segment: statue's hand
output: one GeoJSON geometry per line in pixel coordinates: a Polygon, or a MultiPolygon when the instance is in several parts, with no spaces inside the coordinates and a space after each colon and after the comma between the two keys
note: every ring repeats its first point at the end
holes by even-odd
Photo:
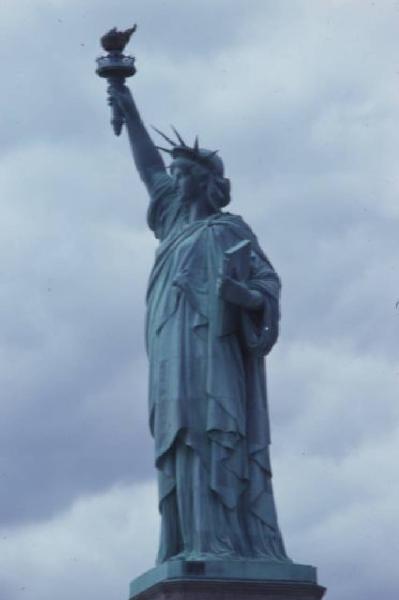
{"type": "Polygon", "coordinates": [[[255,310],[261,308],[263,304],[262,294],[256,290],[251,290],[246,284],[227,276],[219,278],[218,283],[218,293],[221,298],[228,302],[250,310],[255,310]]]}
{"type": "Polygon", "coordinates": [[[127,117],[133,112],[134,106],[133,99],[131,93],[129,89],[125,84],[117,85],[112,83],[107,87],[108,99],[108,103],[111,105],[116,105],[121,111],[124,116],[127,117]]]}

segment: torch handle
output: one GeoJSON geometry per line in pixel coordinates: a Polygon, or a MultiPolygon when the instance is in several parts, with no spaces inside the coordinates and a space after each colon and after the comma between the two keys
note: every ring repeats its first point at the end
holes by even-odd
{"type": "MultiPolygon", "coordinates": [[[[114,132],[116,136],[120,136],[124,122],[124,116],[117,104],[113,103],[111,105],[111,124],[114,132]]],[[[108,83],[114,87],[118,87],[123,85],[126,79],[122,77],[112,77],[107,79],[108,83]]]]}

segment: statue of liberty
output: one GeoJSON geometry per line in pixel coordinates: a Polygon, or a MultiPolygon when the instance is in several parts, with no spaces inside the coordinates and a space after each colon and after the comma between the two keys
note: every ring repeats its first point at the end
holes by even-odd
{"type": "Polygon", "coordinates": [[[197,138],[193,146],[188,145],[175,129],[176,140],[161,133],[171,147],[163,149],[173,157],[168,173],[158,147],[153,143],[141,119],[129,89],[124,85],[110,85],[110,102],[123,114],[136,167],[149,195],[148,224],[159,242],[147,292],[146,340],[149,362],[149,422],[154,440],[158,477],[161,530],[158,563],[172,559],[195,560],[288,560],[278,526],[272,489],[269,456],[269,422],[266,392],[264,359],[275,343],[278,335],[280,282],[276,273],[251,230],[242,218],[223,210],[230,202],[230,184],[224,173],[223,162],[217,153],[200,147],[197,138]]]}
{"type": "Polygon", "coordinates": [[[175,129],[175,140],[157,130],[168,144],[169,148],[158,148],[151,139],[123,77],[135,74],[134,59],[121,54],[135,27],[125,32],[111,30],[101,40],[109,55],[98,60],[98,73],[109,80],[109,97],[113,112],[114,132],[119,135],[125,122],[136,168],[149,194],[148,225],[159,241],[147,293],[146,343],[149,361],[149,422],[155,445],[161,527],[158,563],[178,559],[188,561],[243,560],[289,562],[278,526],[271,482],[269,422],[267,403],[264,359],[278,338],[280,280],[252,231],[242,218],[223,210],[230,202],[230,182],[225,176],[223,163],[217,152],[201,148],[197,138],[191,147],[175,129]],[[167,152],[173,158],[168,171],[159,150],[167,152]]]}
{"type": "Polygon", "coordinates": [[[97,58],[97,75],[108,79],[113,131],[119,136],[125,124],[135,165],[149,195],[148,225],[159,242],[147,290],[146,345],[149,362],[149,425],[155,444],[155,463],[157,468],[161,527],[157,566],[130,581],[130,600],[180,600],[241,599],[321,600],[326,588],[318,585],[316,567],[294,563],[286,554],[278,524],[273,494],[269,450],[270,439],[265,370],[265,358],[278,339],[280,280],[251,229],[242,218],[225,210],[231,200],[230,183],[218,152],[200,147],[198,136],[190,146],[174,128],[170,136],[155,130],[163,139],[163,148],[153,143],[124,79],[135,74],[135,58],[122,53],[134,30],[135,26],[123,32],[113,28],[100,39],[108,55],[97,58]],[[168,153],[172,163],[166,168],[160,151],[168,153]]]}

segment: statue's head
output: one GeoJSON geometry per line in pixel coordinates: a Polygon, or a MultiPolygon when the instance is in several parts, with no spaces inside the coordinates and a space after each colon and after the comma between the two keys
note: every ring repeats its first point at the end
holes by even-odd
{"type": "Polygon", "coordinates": [[[171,149],[159,148],[171,155],[173,160],[170,166],[171,174],[175,181],[177,189],[183,201],[195,197],[206,195],[209,202],[215,210],[219,210],[230,202],[230,180],[224,177],[224,167],[223,162],[216,152],[199,147],[198,138],[196,138],[193,148],[187,145],[176,130],[174,130],[177,137],[177,143],[161,132],[156,130],[171,145],[171,149]]]}

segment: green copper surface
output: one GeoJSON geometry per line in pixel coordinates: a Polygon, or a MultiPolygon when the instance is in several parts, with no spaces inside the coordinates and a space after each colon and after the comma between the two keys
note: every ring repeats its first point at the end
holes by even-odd
{"type": "MultiPolygon", "coordinates": [[[[129,89],[116,77],[109,81],[109,101],[126,126],[135,165],[149,195],[148,225],[159,242],[147,292],[146,343],[149,362],[149,426],[154,438],[161,522],[158,564],[166,564],[151,573],[174,572],[190,562],[203,562],[210,573],[218,570],[228,578],[235,571],[254,578],[265,572],[274,577],[313,572],[312,568],[294,565],[287,556],[278,524],[272,488],[269,454],[270,437],[265,374],[265,358],[278,338],[280,280],[250,227],[242,218],[225,210],[231,199],[230,181],[225,175],[223,162],[216,152],[200,147],[197,137],[191,147],[173,127],[176,140],[161,133],[162,139],[171,146],[165,149],[172,159],[171,169],[166,168],[162,157],[143,123],[129,89]]],[[[125,34],[112,31],[112,39],[125,34]]]]}

